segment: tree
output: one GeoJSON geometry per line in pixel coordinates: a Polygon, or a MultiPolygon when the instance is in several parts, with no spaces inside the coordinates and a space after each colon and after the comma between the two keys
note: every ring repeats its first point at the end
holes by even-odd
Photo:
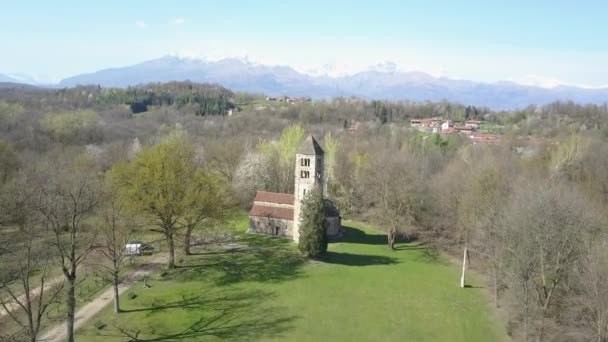
{"type": "MultiPolygon", "coordinates": [[[[494,298],[495,306],[498,306],[499,273],[502,256],[502,229],[498,226],[499,218],[506,203],[511,189],[511,175],[516,173],[511,169],[516,162],[509,157],[510,153],[495,149],[478,149],[475,159],[470,161],[468,176],[460,182],[464,183],[463,193],[459,196],[458,217],[457,221],[465,251],[465,258],[469,252],[475,253],[490,267],[494,285],[494,298]]],[[[465,287],[465,265],[463,261],[463,271],[461,279],[461,287],[465,287]]]]}
{"type": "Polygon", "coordinates": [[[374,217],[385,229],[387,233],[387,243],[389,248],[393,250],[398,234],[410,232],[413,225],[416,198],[419,192],[417,188],[421,183],[416,177],[420,175],[416,170],[416,163],[414,155],[407,155],[403,152],[397,152],[393,154],[381,154],[375,155],[371,166],[366,173],[365,185],[369,192],[370,199],[374,208],[374,217]]]}
{"type": "Polygon", "coordinates": [[[44,224],[50,228],[54,237],[54,244],[59,255],[59,262],[68,286],[67,295],[67,336],[69,342],[74,342],[74,325],[76,302],[76,292],[77,270],[88,254],[93,249],[96,236],[96,228],[86,222],[102,201],[102,196],[99,176],[93,166],[93,162],[83,157],[76,158],[59,158],[43,163],[39,171],[41,174],[36,185],[40,191],[38,209],[43,217],[44,224]]]}
{"type": "Polygon", "coordinates": [[[580,295],[575,299],[575,303],[580,307],[581,323],[588,329],[590,340],[592,336],[599,342],[604,342],[608,341],[608,241],[605,236],[602,236],[587,242],[581,258],[578,265],[576,275],[576,286],[580,291],[580,295]]]}
{"type": "Polygon", "coordinates": [[[185,229],[184,236],[184,255],[190,255],[191,240],[192,232],[203,223],[222,218],[225,214],[227,209],[234,206],[229,200],[229,196],[227,193],[227,186],[224,180],[207,170],[201,169],[195,173],[192,185],[188,190],[186,210],[183,217],[183,225],[185,229]]]}
{"type": "Polygon", "coordinates": [[[329,131],[324,138],[325,154],[324,158],[325,162],[325,178],[326,176],[325,185],[328,186],[330,184],[335,182],[334,176],[336,161],[336,155],[339,148],[339,143],[337,139],[329,131]]]}
{"type": "Polygon", "coordinates": [[[278,141],[264,141],[257,145],[257,149],[266,159],[268,170],[271,175],[270,179],[273,181],[269,188],[278,192],[293,192],[295,168],[295,155],[302,142],[304,135],[304,129],[298,125],[294,125],[284,128],[278,141]]]}
{"type": "Polygon", "coordinates": [[[130,239],[134,229],[134,224],[131,220],[127,218],[124,200],[118,196],[118,191],[111,182],[107,182],[106,186],[108,194],[105,204],[101,209],[100,214],[102,221],[99,228],[100,234],[100,246],[99,250],[109,264],[100,263],[104,271],[109,274],[112,280],[114,291],[114,307],[115,313],[121,313],[118,288],[120,281],[120,274],[123,268],[124,261],[127,256],[125,247],[130,239]]]}
{"type": "Polygon", "coordinates": [[[40,224],[40,217],[36,211],[36,189],[30,183],[33,179],[31,173],[21,172],[4,190],[3,195],[11,200],[2,202],[14,204],[9,208],[10,216],[7,220],[17,225],[18,231],[0,247],[0,306],[4,311],[23,331],[29,341],[36,341],[44,318],[50,304],[56,303],[64,284],[49,280],[49,267],[55,257],[49,248],[50,242],[48,231],[40,224]],[[24,294],[19,294],[18,289],[24,294]]]}
{"type": "Polygon", "coordinates": [[[219,173],[230,183],[233,181],[235,174],[243,155],[244,151],[243,145],[241,142],[231,139],[228,141],[214,141],[206,145],[205,154],[206,159],[212,168],[219,173]]]}
{"type": "Polygon", "coordinates": [[[152,147],[146,147],[130,162],[116,165],[111,171],[111,176],[124,201],[128,204],[131,210],[142,214],[159,227],[158,231],[165,237],[169,248],[169,268],[175,268],[175,234],[182,224],[189,219],[191,224],[200,222],[201,215],[206,211],[200,209],[205,206],[197,201],[205,194],[210,185],[208,175],[196,165],[194,148],[181,137],[174,137],[152,147]]]}
{"type": "Polygon", "coordinates": [[[597,214],[593,212],[593,206],[577,192],[561,184],[533,184],[524,183],[514,196],[511,204],[505,212],[501,228],[505,231],[505,265],[511,277],[512,287],[521,303],[521,313],[524,324],[524,340],[534,334],[541,341],[546,333],[547,322],[552,316],[552,309],[557,308],[568,280],[583,251],[582,238],[598,230],[597,214]]]}
{"type": "Polygon", "coordinates": [[[0,130],[8,131],[15,127],[18,123],[19,119],[22,115],[24,111],[23,105],[16,103],[11,103],[1,100],[0,101],[0,130]]]}
{"type": "Polygon", "coordinates": [[[316,258],[327,251],[328,240],[326,235],[324,202],[323,199],[321,189],[315,189],[307,193],[302,202],[302,210],[299,218],[300,222],[298,248],[303,255],[310,258],[316,258]]]}
{"type": "Polygon", "coordinates": [[[375,118],[380,121],[381,124],[386,124],[389,120],[389,111],[385,103],[381,101],[373,100],[371,104],[373,108],[375,118]]]}
{"type": "Polygon", "coordinates": [[[19,166],[18,158],[11,146],[0,139],[0,185],[1,185],[7,182],[10,176],[11,176],[15,173],[19,166]]]}
{"type": "Polygon", "coordinates": [[[83,111],[72,111],[49,114],[46,115],[42,121],[42,126],[56,139],[61,142],[66,143],[76,142],[78,143],[85,142],[89,143],[99,140],[99,137],[95,135],[96,133],[97,114],[91,110],[85,110],[83,111]]]}

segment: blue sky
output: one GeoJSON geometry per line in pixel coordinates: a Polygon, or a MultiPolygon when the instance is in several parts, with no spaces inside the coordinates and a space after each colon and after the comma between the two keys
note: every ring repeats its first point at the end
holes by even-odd
{"type": "Polygon", "coordinates": [[[2,1],[0,5],[0,73],[27,73],[46,80],[55,80],[79,73],[132,64],[170,54],[215,59],[226,57],[246,57],[255,62],[288,65],[305,72],[339,74],[356,72],[386,61],[394,62],[399,70],[416,70],[449,77],[489,82],[507,80],[548,85],[559,83],[593,86],[608,86],[608,1],[366,1],[81,1],[2,1]]]}

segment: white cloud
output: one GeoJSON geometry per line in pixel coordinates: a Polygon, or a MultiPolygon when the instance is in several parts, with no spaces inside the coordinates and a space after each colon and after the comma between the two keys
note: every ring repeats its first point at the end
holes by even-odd
{"type": "Polygon", "coordinates": [[[185,23],[187,19],[180,17],[173,19],[173,23],[177,25],[181,25],[185,23]]]}
{"type": "Polygon", "coordinates": [[[135,26],[141,29],[143,29],[147,27],[147,24],[142,20],[138,20],[135,22],[135,26]]]}

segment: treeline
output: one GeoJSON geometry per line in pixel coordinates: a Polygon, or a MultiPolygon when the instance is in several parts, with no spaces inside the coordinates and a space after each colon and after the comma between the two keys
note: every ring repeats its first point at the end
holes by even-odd
{"type": "Polygon", "coordinates": [[[128,104],[133,113],[139,113],[147,111],[149,106],[171,106],[175,104],[179,109],[185,106],[191,106],[195,114],[200,116],[211,115],[225,115],[229,109],[235,108],[232,101],[234,94],[230,91],[220,86],[214,85],[204,85],[187,82],[172,82],[160,84],[149,84],[144,86],[132,87],[125,89],[114,88],[101,90],[101,94],[96,99],[97,103],[102,104],[128,104]]]}

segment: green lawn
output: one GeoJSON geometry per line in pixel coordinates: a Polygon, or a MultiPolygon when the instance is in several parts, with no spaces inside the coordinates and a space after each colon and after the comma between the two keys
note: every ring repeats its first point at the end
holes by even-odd
{"type": "MultiPolygon", "coordinates": [[[[385,246],[385,238],[380,232],[359,224],[345,221],[346,234],[341,240],[331,243],[327,257],[322,261],[305,261],[298,254],[294,244],[287,240],[239,233],[234,240],[224,242],[223,249],[207,250],[198,255],[184,258],[182,267],[156,276],[149,283],[153,287],[146,289],[138,285],[122,297],[123,309],[127,310],[116,318],[109,307],[78,333],[78,341],[127,341],[129,335],[139,341],[189,341],[229,339],[236,340],[315,341],[498,341],[506,339],[501,324],[492,318],[484,289],[475,287],[464,289],[458,287],[459,276],[458,267],[442,261],[430,261],[418,243],[399,243],[397,251],[389,251],[385,246]],[[138,296],[129,300],[130,293],[138,296]]],[[[240,217],[237,225],[242,233],[246,226],[246,218],[240,217]]]]}

